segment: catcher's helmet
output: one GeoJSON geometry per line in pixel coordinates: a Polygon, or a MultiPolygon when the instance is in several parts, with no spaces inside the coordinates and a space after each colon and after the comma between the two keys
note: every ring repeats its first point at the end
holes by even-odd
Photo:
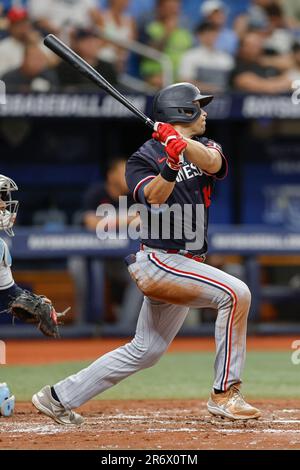
{"type": "Polygon", "coordinates": [[[187,123],[195,121],[200,116],[201,111],[195,103],[199,102],[201,107],[208,105],[212,101],[213,97],[212,95],[202,95],[199,89],[191,83],[184,82],[168,86],[157,93],[154,99],[153,106],[153,116],[156,121],[171,123],[180,122],[185,122],[187,123]]]}
{"type": "Polygon", "coordinates": [[[0,174],[0,230],[4,230],[10,237],[14,235],[12,228],[14,224],[19,204],[17,200],[12,200],[12,192],[18,190],[16,183],[11,179],[5,176],[0,174]]]}

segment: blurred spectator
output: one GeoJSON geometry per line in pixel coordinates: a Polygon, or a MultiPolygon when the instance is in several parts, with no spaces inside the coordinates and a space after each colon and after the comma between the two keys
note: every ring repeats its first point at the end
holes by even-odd
{"type": "Polygon", "coordinates": [[[300,27],[300,4],[299,0],[283,0],[282,3],[282,9],[283,7],[288,22],[291,27],[300,27]]]}
{"type": "MultiPolygon", "coordinates": [[[[193,43],[193,37],[189,30],[182,25],[180,13],[181,4],[180,0],[157,0],[156,14],[156,18],[145,25],[143,35],[143,42],[156,49],[168,55],[172,61],[175,78],[183,53],[191,47],[193,43]]],[[[153,77],[158,77],[161,72],[161,67],[158,62],[144,58],[141,63],[141,75],[151,81],[153,77]]]]}
{"type": "MultiPolygon", "coordinates": [[[[106,61],[97,59],[103,43],[102,39],[98,38],[95,33],[91,30],[77,29],[72,36],[71,46],[81,57],[91,65],[109,81],[112,85],[116,85],[118,80],[117,73],[114,67],[114,65],[106,61]]],[[[57,66],[56,70],[60,87],[61,87],[69,91],[83,90],[88,91],[98,90],[97,86],[67,63],[63,61],[57,66]]]]}
{"type": "MultiPolygon", "coordinates": [[[[109,165],[105,183],[98,183],[91,186],[84,197],[83,216],[84,225],[90,230],[95,231],[97,226],[101,219],[96,214],[96,210],[100,204],[111,204],[118,212],[120,196],[127,196],[128,192],[128,188],[125,179],[125,171],[126,159],[120,157],[112,160],[109,165]]],[[[135,324],[140,308],[143,296],[135,284],[131,279],[123,260],[117,259],[107,259],[105,262],[105,273],[112,287],[112,293],[117,293],[123,291],[121,302],[120,312],[118,316],[118,326],[132,326],[135,324]]],[[[117,218],[109,221],[110,225],[115,225],[119,230],[125,223],[125,227],[134,217],[129,219],[126,214],[119,214],[117,211],[117,218]]],[[[129,195],[127,200],[128,207],[134,203],[133,198],[129,195]]]]}
{"type": "Polygon", "coordinates": [[[156,66],[156,70],[154,69],[148,68],[142,71],[142,75],[143,79],[150,87],[149,93],[154,95],[159,90],[164,87],[164,83],[163,76],[160,65],[157,63],[155,63],[157,67],[156,66]],[[152,91],[151,89],[152,86],[152,91]]]}
{"type": "MultiPolygon", "coordinates": [[[[100,219],[96,214],[96,210],[99,205],[105,203],[110,203],[116,208],[118,208],[119,200],[119,196],[126,196],[128,193],[128,188],[125,179],[125,171],[126,159],[121,157],[117,158],[114,158],[109,164],[105,183],[96,183],[91,186],[85,195],[83,208],[84,212],[83,220],[86,227],[91,230],[95,230],[100,219]]],[[[129,203],[134,203],[130,196],[128,195],[129,203]]],[[[118,227],[119,222],[117,219],[116,223],[118,227]]]]}
{"type": "Polygon", "coordinates": [[[28,0],[28,9],[30,17],[45,34],[50,33],[59,35],[63,32],[65,33],[70,32],[75,28],[89,28],[96,22],[99,20],[100,14],[97,0],[28,0]]]}
{"type": "Polygon", "coordinates": [[[0,2],[0,39],[2,39],[2,37],[5,37],[7,28],[7,20],[4,14],[4,9],[2,4],[0,2]]]}
{"type": "Polygon", "coordinates": [[[9,30],[8,28],[9,35],[8,37],[0,41],[0,78],[6,73],[21,66],[24,56],[24,52],[27,45],[34,45],[38,54],[42,50],[42,53],[50,64],[52,60],[53,55],[50,50],[48,54],[46,48],[42,45],[40,36],[37,31],[34,30],[29,20],[25,9],[13,7],[8,13],[9,30]]]}
{"type": "Polygon", "coordinates": [[[6,85],[7,92],[18,92],[22,93],[35,92],[49,92],[55,90],[57,87],[57,80],[56,75],[53,69],[49,69],[47,59],[41,50],[37,49],[35,45],[28,45],[25,49],[24,58],[21,67],[6,73],[2,78],[6,85]]]}
{"type": "MultiPolygon", "coordinates": [[[[135,40],[137,35],[136,28],[136,24],[134,18],[125,13],[125,11],[129,4],[129,0],[109,0],[109,8],[104,11],[101,15],[101,19],[98,23],[102,30],[112,39],[123,41],[135,40]]],[[[107,61],[112,62],[119,71],[123,71],[125,69],[125,65],[129,55],[127,50],[116,46],[112,44],[107,43],[107,45],[101,49],[100,58],[107,61]]]]}
{"type": "Polygon", "coordinates": [[[221,1],[217,0],[207,0],[201,5],[200,12],[202,17],[205,22],[208,22],[218,27],[219,31],[219,34],[216,41],[216,49],[234,55],[237,49],[238,45],[238,38],[234,30],[227,27],[226,26],[227,9],[225,4],[221,1]]]}
{"type": "MultiPolygon", "coordinates": [[[[250,6],[245,14],[240,15],[236,18],[234,28],[239,37],[243,37],[249,28],[263,30],[267,29],[268,25],[268,19],[267,14],[265,10],[268,6],[274,3],[274,0],[252,0],[250,6]]],[[[275,3],[279,3],[279,0],[275,3]]]]}
{"type": "Polygon", "coordinates": [[[257,32],[250,32],[245,35],[241,41],[235,69],[234,70],[232,76],[232,84],[235,90],[253,93],[262,93],[273,94],[290,91],[291,81],[287,75],[279,72],[276,68],[264,65],[263,64],[263,38],[261,34],[257,32]]]}
{"type": "Polygon", "coordinates": [[[289,31],[282,7],[274,2],[264,8],[268,19],[267,36],[264,45],[265,52],[272,54],[278,55],[282,54],[286,54],[290,52],[293,41],[293,34],[289,31]]]}
{"type": "Polygon", "coordinates": [[[289,71],[288,70],[288,75],[291,80],[291,81],[300,80],[300,42],[295,42],[292,47],[292,60],[293,62],[291,67],[289,71]]]}
{"type": "Polygon", "coordinates": [[[179,76],[182,81],[189,81],[194,83],[203,91],[209,93],[214,93],[224,91],[228,86],[230,74],[234,66],[234,60],[231,55],[216,48],[216,40],[219,33],[219,29],[216,25],[209,23],[201,23],[196,30],[200,45],[188,51],[183,55],[179,70],[179,76]]]}

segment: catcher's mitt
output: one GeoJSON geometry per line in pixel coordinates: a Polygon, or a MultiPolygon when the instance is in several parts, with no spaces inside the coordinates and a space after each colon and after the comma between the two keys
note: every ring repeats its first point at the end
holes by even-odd
{"type": "Polygon", "coordinates": [[[23,291],[20,295],[11,301],[8,310],[12,315],[14,317],[26,323],[36,324],[38,329],[40,329],[44,335],[59,338],[58,322],[58,318],[64,315],[70,309],[68,309],[61,313],[57,313],[54,307],[49,299],[41,295],[37,295],[27,291],[23,291]]]}

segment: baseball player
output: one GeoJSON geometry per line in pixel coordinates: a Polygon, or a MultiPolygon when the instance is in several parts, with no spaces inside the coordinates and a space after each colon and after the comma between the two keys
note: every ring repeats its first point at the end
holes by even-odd
{"type": "MultiPolygon", "coordinates": [[[[57,326],[57,315],[49,299],[43,296],[39,296],[23,290],[14,281],[11,269],[12,261],[8,246],[4,240],[0,237],[0,313],[8,311],[13,315],[25,322],[37,324],[40,330],[46,335],[56,337],[58,333],[57,326]]],[[[0,174],[0,230],[5,231],[7,235],[12,236],[14,235],[13,229],[19,205],[18,201],[12,198],[13,192],[19,190],[16,184],[12,179],[0,174]]],[[[0,415],[9,416],[14,412],[15,397],[11,396],[9,388],[6,383],[0,383],[0,415]]]]}
{"type": "MultiPolygon", "coordinates": [[[[11,271],[11,257],[7,245],[1,237],[0,240],[0,312],[7,310],[11,297],[17,297],[21,290],[14,282],[11,271]]],[[[11,191],[14,191],[18,189],[14,181],[0,174],[0,230],[4,230],[11,237],[13,234],[12,226],[13,227],[18,207],[18,202],[11,199],[11,191]]],[[[15,403],[15,397],[11,393],[9,388],[6,383],[0,383],[0,415],[5,416],[10,416],[13,414],[15,403]]]]}
{"type": "MultiPolygon", "coordinates": [[[[18,201],[12,199],[12,193],[18,190],[16,183],[11,179],[3,175],[0,175],[0,230],[4,230],[9,236],[14,236],[13,227],[18,209],[18,201]]],[[[12,259],[7,245],[4,240],[0,237],[0,311],[7,310],[7,307],[12,297],[16,297],[23,291],[15,284],[11,270],[12,259]]]]}
{"type": "Polygon", "coordinates": [[[101,357],[88,367],[52,386],[46,386],[32,397],[35,407],[61,424],[81,424],[82,418],[73,409],[134,373],[155,364],[166,350],[184,322],[190,307],[209,307],[218,311],[215,329],[216,352],[215,365],[215,377],[211,394],[207,406],[211,414],[236,420],[246,420],[260,417],[260,411],[247,403],[240,392],[241,375],[245,359],[247,318],[250,304],[250,293],[248,287],[240,280],[204,263],[207,250],[207,235],[208,215],[212,192],[216,180],[224,178],[227,172],[227,164],[220,145],[204,136],[207,114],[203,108],[212,100],[213,96],[203,96],[197,87],[188,83],[179,83],[163,89],[154,98],[155,131],[152,138],[139,148],[128,160],[126,171],[127,183],[136,201],[147,207],[147,219],[142,222],[143,227],[140,251],[135,255],[127,257],[129,272],[145,296],[139,317],[135,337],[131,342],[101,357]],[[174,215],[170,223],[170,236],[164,236],[161,229],[158,234],[154,232],[166,218],[172,207],[174,215]],[[190,216],[182,219],[178,216],[180,208],[190,216]],[[182,224],[181,236],[173,233],[182,224]]]}

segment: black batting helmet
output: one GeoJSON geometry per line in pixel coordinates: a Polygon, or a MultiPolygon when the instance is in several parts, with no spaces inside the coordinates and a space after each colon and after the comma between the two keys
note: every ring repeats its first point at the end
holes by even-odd
{"type": "Polygon", "coordinates": [[[153,116],[156,121],[171,123],[180,122],[185,122],[187,123],[192,122],[200,116],[201,112],[195,102],[199,102],[201,107],[208,105],[212,101],[213,97],[212,95],[202,95],[199,89],[191,83],[184,82],[171,85],[163,89],[156,94],[153,104],[153,116]],[[191,113],[190,115],[186,113],[191,113]]]}

